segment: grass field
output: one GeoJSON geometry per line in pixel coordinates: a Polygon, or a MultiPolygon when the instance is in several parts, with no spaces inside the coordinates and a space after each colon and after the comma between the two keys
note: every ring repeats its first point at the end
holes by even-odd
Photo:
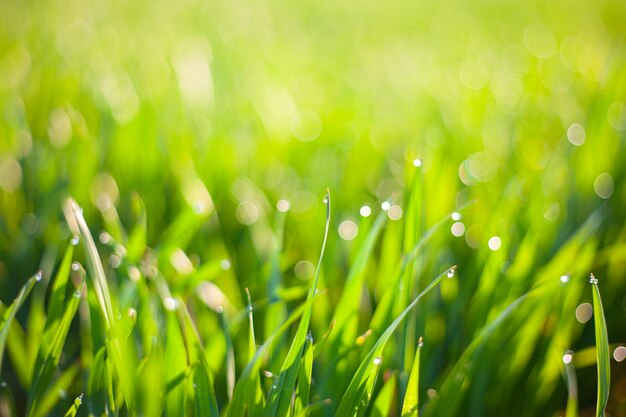
{"type": "Polygon", "coordinates": [[[626,3],[617,0],[420,2],[244,1],[182,1],[6,0],[0,2],[0,398],[0,416],[374,416],[626,416],[626,81],[626,3]]]}

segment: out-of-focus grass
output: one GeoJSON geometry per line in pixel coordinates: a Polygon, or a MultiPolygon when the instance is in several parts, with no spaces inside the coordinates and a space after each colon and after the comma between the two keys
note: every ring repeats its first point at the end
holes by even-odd
{"type": "MultiPolygon", "coordinates": [[[[441,270],[458,263],[457,278],[444,281],[412,310],[390,339],[371,387],[371,403],[360,405],[359,413],[400,415],[420,334],[428,342],[419,355],[420,415],[563,415],[568,399],[562,353],[594,346],[588,274],[591,269],[604,278],[600,284],[611,352],[626,341],[624,268],[626,187],[624,165],[626,118],[626,3],[616,1],[498,2],[297,2],[103,2],[70,0],[34,2],[0,1],[0,300],[9,305],[36,270],[44,275],[9,326],[2,373],[1,405],[25,415],[27,401],[43,400],[52,415],[64,415],[79,394],[85,393],[77,415],[116,412],[149,416],[219,408],[223,414],[242,376],[250,372],[248,397],[261,411],[289,351],[318,259],[324,218],[323,190],[329,187],[333,195],[330,233],[310,322],[311,336],[301,354],[296,386],[299,414],[333,415],[357,369],[390,324],[441,270]],[[58,309],[85,280],[88,285],[59,356],[51,359],[45,386],[34,388],[52,325],[68,311],[58,309]],[[64,204],[70,194],[84,210],[83,245],[89,232],[97,239],[87,255],[74,250],[69,274],[62,254],[79,229],[64,204]],[[60,270],[69,278],[60,288],[50,279],[60,270]],[[250,321],[244,287],[249,288],[254,326],[250,321]],[[252,366],[254,344],[262,346],[252,366]],[[303,404],[307,388],[311,405],[303,404]]],[[[575,359],[581,415],[595,409],[597,388],[592,367],[575,359]]],[[[626,371],[613,359],[607,413],[626,414],[626,371]]],[[[10,307],[1,306],[1,318],[12,317],[10,307]]]]}

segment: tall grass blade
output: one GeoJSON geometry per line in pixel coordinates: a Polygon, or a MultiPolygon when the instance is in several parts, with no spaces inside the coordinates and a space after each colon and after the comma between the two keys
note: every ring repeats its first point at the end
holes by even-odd
{"type": "Polygon", "coordinates": [[[118,375],[118,379],[126,405],[131,414],[135,414],[134,397],[134,377],[133,372],[134,367],[129,356],[125,354],[125,341],[111,335],[110,331],[115,327],[117,319],[114,313],[107,281],[99,255],[92,236],[83,216],[83,211],[74,200],[70,198],[66,201],[69,208],[66,212],[66,217],[70,212],[72,217],[68,219],[68,223],[77,225],[84,245],[88,269],[101,312],[104,319],[105,329],[107,335],[106,342],[108,356],[111,360],[118,375]]]}
{"type": "Polygon", "coordinates": [[[591,273],[590,281],[592,285],[593,297],[593,310],[597,358],[598,384],[597,398],[596,417],[605,417],[605,411],[608,401],[610,386],[610,357],[607,328],[597,279],[591,273]]]}
{"type": "Polygon", "coordinates": [[[313,284],[305,303],[305,309],[297,330],[296,335],[291,345],[286,358],[281,369],[277,383],[273,385],[269,395],[268,403],[264,411],[265,417],[286,416],[288,413],[298,373],[300,362],[309,328],[312,311],[313,298],[316,292],[328,235],[330,220],[330,194],[328,191],[324,198],[324,202],[326,205],[326,218],[323,242],[319,259],[314,277],[313,284]]]}
{"type": "Polygon", "coordinates": [[[421,336],[418,342],[414,360],[408,382],[401,413],[402,417],[417,417],[419,402],[418,403],[419,387],[420,352],[423,345],[423,339],[421,336]]]}
{"type": "Polygon", "coordinates": [[[393,333],[410,311],[417,305],[421,298],[428,294],[434,288],[440,283],[442,279],[455,271],[456,266],[453,266],[434,279],[401,313],[387,328],[377,341],[361,363],[345,393],[339,405],[336,415],[338,417],[350,417],[355,416],[361,400],[362,388],[366,384],[376,364],[375,359],[381,356],[385,346],[393,333]]]}

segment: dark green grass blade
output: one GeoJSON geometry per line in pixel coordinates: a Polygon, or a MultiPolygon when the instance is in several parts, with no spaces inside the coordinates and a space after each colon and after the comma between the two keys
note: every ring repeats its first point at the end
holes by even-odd
{"type": "Polygon", "coordinates": [[[82,403],[82,400],[83,394],[80,394],[75,400],[72,406],[69,408],[64,417],[75,417],[82,403]]]}
{"type": "Polygon", "coordinates": [[[592,273],[589,281],[592,283],[593,299],[593,313],[594,319],[597,359],[598,381],[597,403],[596,414],[597,417],[604,417],[609,395],[610,385],[610,357],[607,328],[600,294],[597,283],[597,280],[592,273]]]}
{"type": "Polygon", "coordinates": [[[421,336],[418,342],[414,360],[408,382],[401,413],[402,417],[417,417],[418,408],[419,382],[420,356],[421,348],[423,345],[423,340],[421,336]]]}
{"type": "Polygon", "coordinates": [[[63,315],[57,324],[53,325],[46,330],[36,363],[34,370],[33,380],[29,395],[29,401],[26,414],[30,417],[40,414],[40,404],[44,399],[45,394],[56,371],[69,330],[70,326],[78,308],[84,289],[83,283],[82,291],[78,290],[66,301],[63,315]]]}
{"type": "Polygon", "coordinates": [[[292,397],[298,374],[299,367],[309,328],[312,311],[313,298],[316,292],[328,235],[330,220],[330,192],[323,198],[326,205],[326,218],[323,242],[319,259],[314,277],[313,284],[305,303],[305,309],[297,330],[296,335],[291,345],[286,358],[281,369],[278,382],[272,386],[264,413],[265,417],[286,416],[288,413],[292,397]]]}
{"type": "Polygon", "coordinates": [[[42,273],[38,272],[35,276],[31,277],[22,288],[13,302],[3,313],[0,325],[0,377],[2,368],[3,356],[9,330],[17,312],[20,308],[30,293],[35,283],[41,280],[42,273]]]}
{"type": "Polygon", "coordinates": [[[340,403],[336,415],[338,417],[351,417],[355,415],[361,401],[362,387],[366,383],[376,364],[375,358],[381,356],[385,346],[393,333],[407,315],[418,303],[421,298],[427,294],[440,283],[443,278],[447,276],[450,271],[454,271],[456,267],[455,266],[445,271],[433,280],[405,309],[391,324],[384,332],[377,341],[361,363],[353,378],[340,403]]]}

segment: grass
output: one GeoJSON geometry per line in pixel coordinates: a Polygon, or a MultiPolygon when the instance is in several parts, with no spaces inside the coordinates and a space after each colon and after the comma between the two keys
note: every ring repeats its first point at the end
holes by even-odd
{"type": "Polygon", "coordinates": [[[188,416],[449,416],[626,415],[626,371],[616,349],[626,343],[624,269],[626,184],[623,155],[626,150],[625,5],[614,1],[498,2],[363,2],[357,4],[305,0],[296,4],[189,0],[118,3],[70,0],[33,2],[0,1],[0,383],[0,414],[15,416],[188,416]],[[602,279],[589,285],[590,270],[602,279]]]}

